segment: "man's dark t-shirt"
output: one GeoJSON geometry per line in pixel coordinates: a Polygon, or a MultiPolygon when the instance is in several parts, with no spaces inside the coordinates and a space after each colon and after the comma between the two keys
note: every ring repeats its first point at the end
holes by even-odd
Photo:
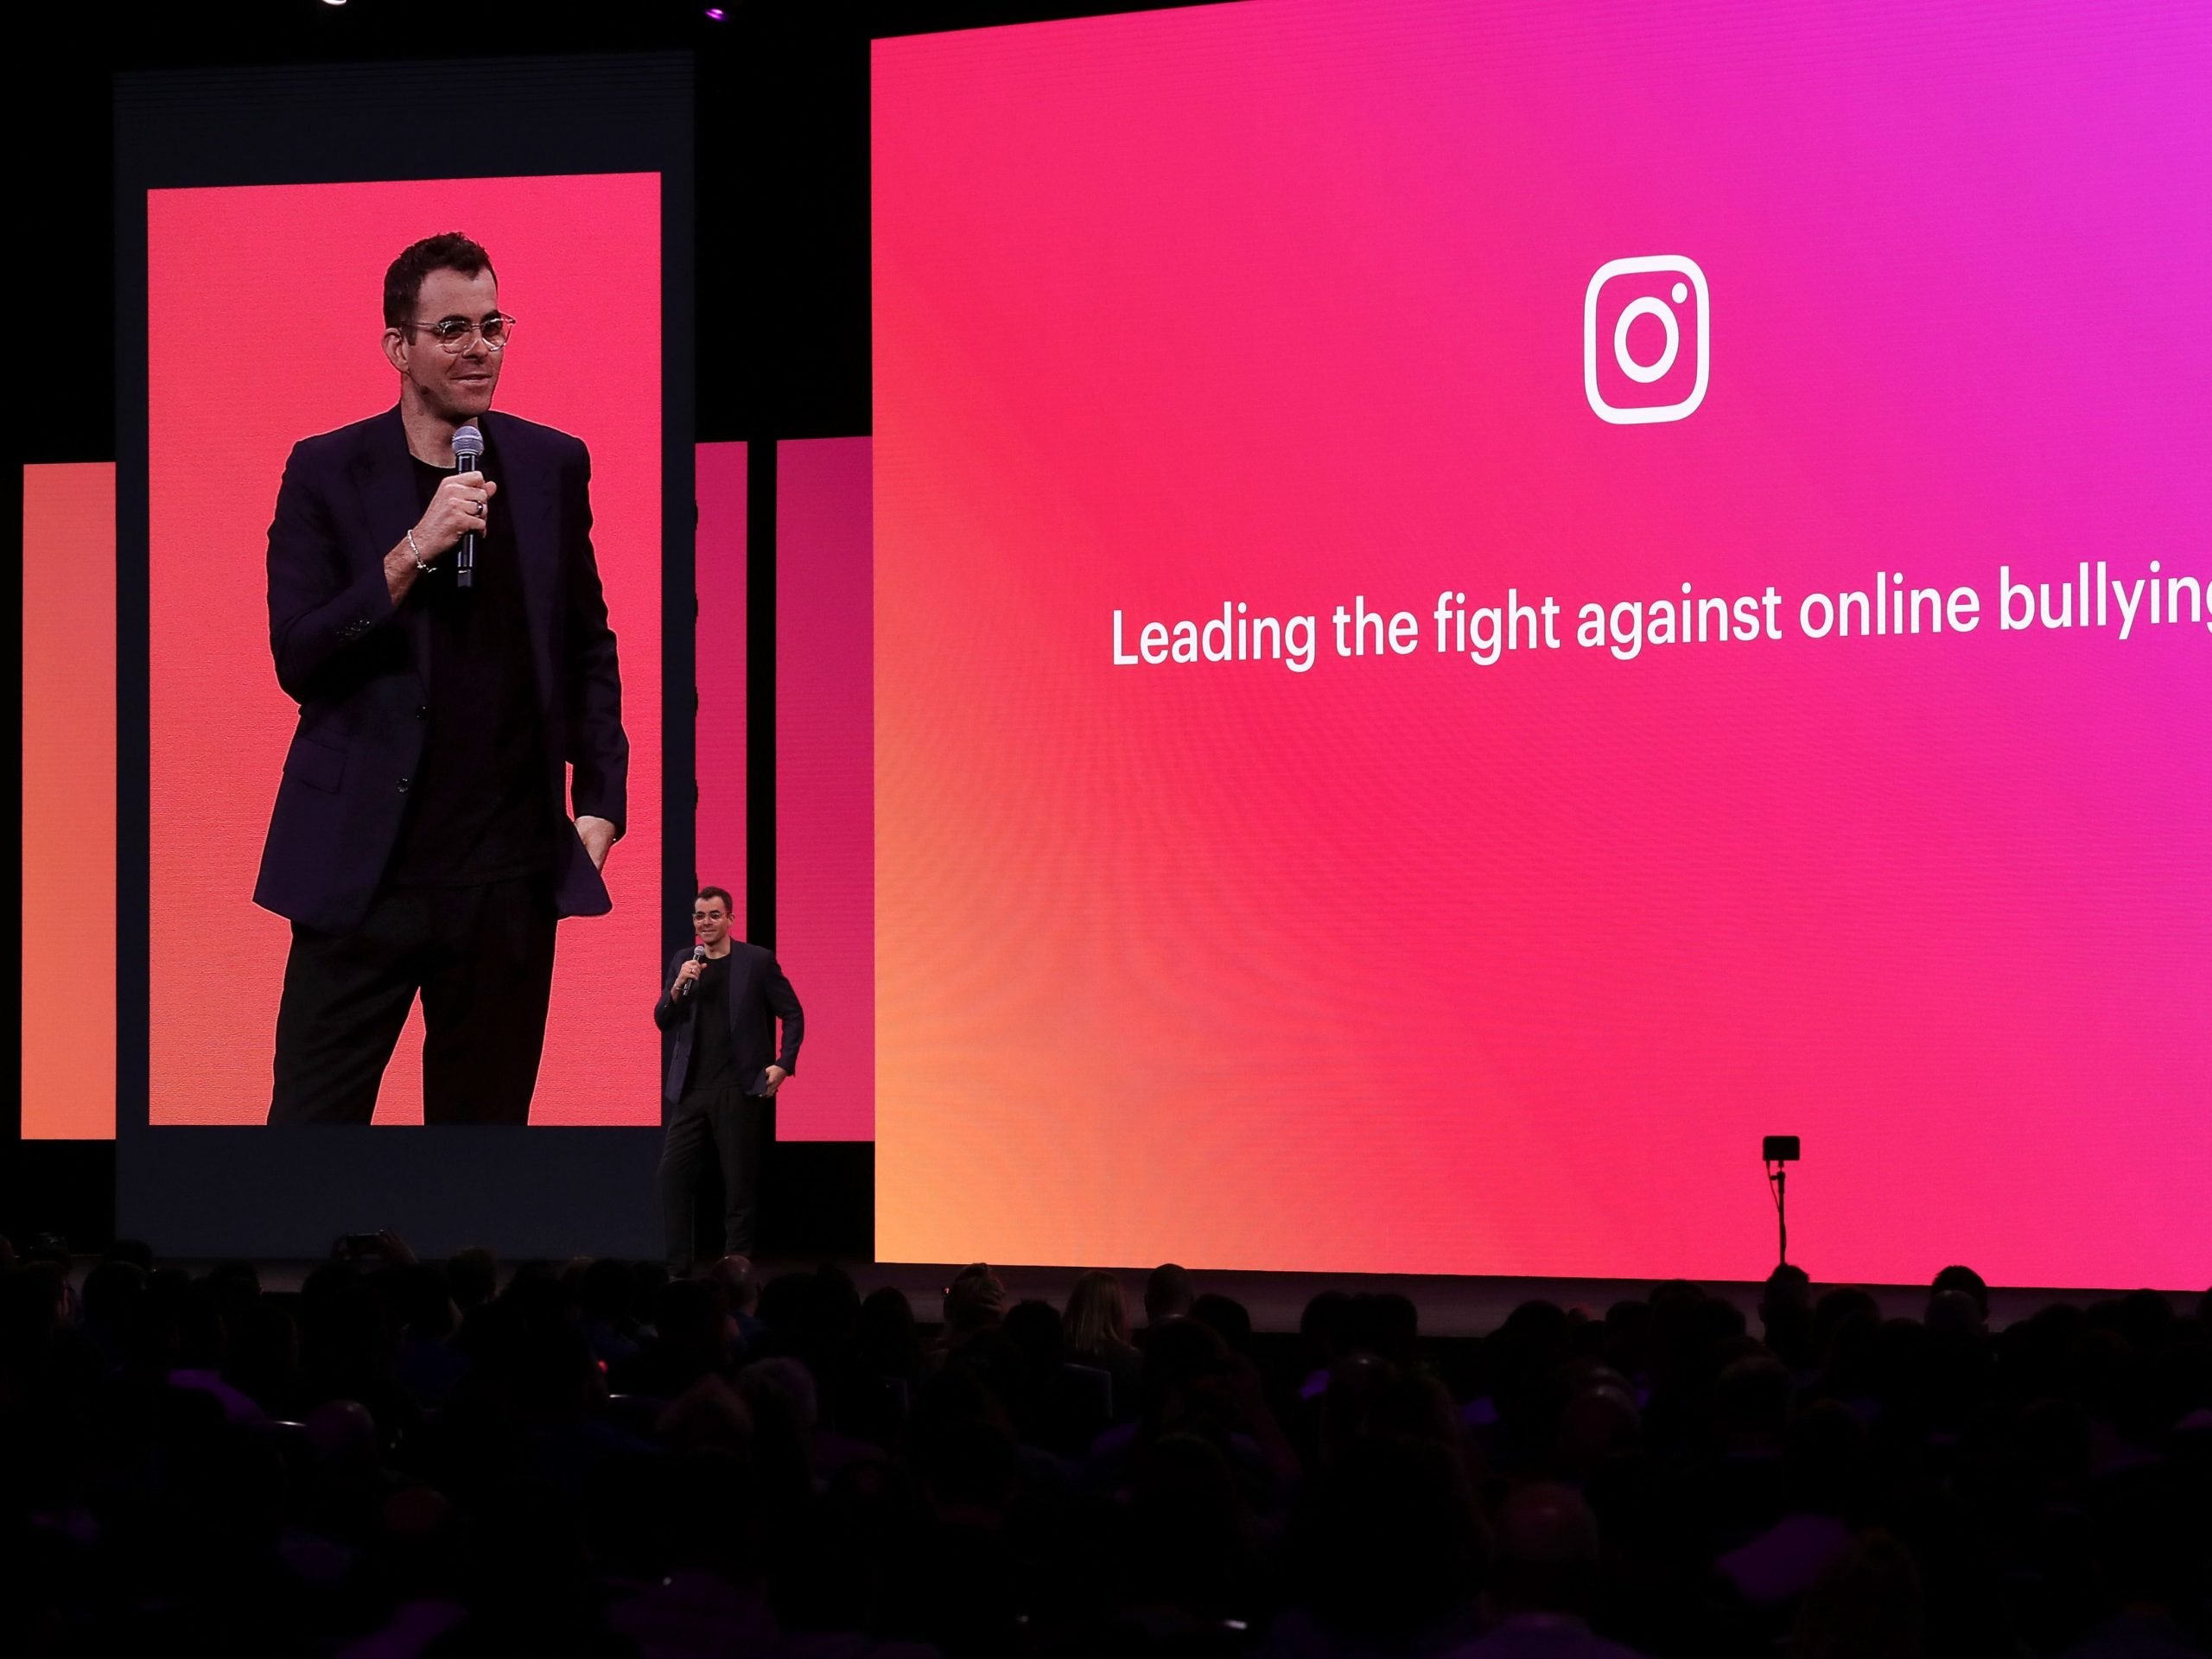
{"type": "MultiPolygon", "coordinates": [[[[420,764],[410,782],[408,807],[386,880],[397,886],[474,886],[549,872],[556,863],[558,844],[543,777],[543,736],[516,547],[496,496],[475,553],[474,588],[461,591],[454,583],[457,549],[439,558],[413,585],[403,604],[423,606],[429,613],[429,654],[425,741],[420,764]]],[[[419,503],[424,510],[448,472],[410,457],[419,503]]],[[[483,470],[497,477],[489,454],[483,470]]]]}
{"type": "Polygon", "coordinates": [[[702,1095],[718,1089],[733,1080],[734,1066],[728,1014],[729,957],[707,958],[701,965],[701,974],[686,995],[694,1002],[692,1051],[684,1090],[685,1096],[702,1095]]]}

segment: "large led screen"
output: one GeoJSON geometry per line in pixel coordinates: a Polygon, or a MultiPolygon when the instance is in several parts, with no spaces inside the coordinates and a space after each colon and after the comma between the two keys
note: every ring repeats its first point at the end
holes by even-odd
{"type": "MultiPolygon", "coordinates": [[[[149,1122],[155,1126],[260,1123],[270,1118],[272,1051],[293,927],[255,900],[281,779],[352,791],[342,768],[366,764],[377,745],[280,681],[276,652],[301,648],[288,631],[347,621],[271,604],[273,518],[295,444],[395,409],[398,381],[381,345],[385,268],[411,243],[459,228],[491,255],[499,310],[516,318],[486,429],[497,483],[502,416],[558,429],[587,447],[588,544],[619,665],[620,726],[627,741],[627,819],[602,871],[613,908],[559,922],[543,1047],[527,1116],[532,1125],[658,1125],[658,1052],[646,1017],[661,969],[661,176],[620,174],[153,190],[146,195],[149,504],[149,1122]]],[[[582,625],[575,504],[553,499],[569,483],[520,472],[527,458],[519,433],[509,443],[508,496],[488,511],[510,513],[531,632],[561,644],[582,625]]],[[[416,506],[397,418],[323,491],[320,511],[375,524],[379,554],[416,506]]],[[[416,1001],[375,1096],[378,1124],[423,1121],[423,1007],[416,1001]]],[[[553,706],[542,718],[575,728],[606,712],[553,706]]],[[[352,519],[328,532],[333,547],[354,542],[352,519]]],[[[348,1015],[365,1029],[378,1014],[359,1001],[348,1015]]],[[[549,670],[535,658],[512,666],[542,682],[549,670]]],[[[391,626],[404,630],[413,608],[401,602],[391,626]]],[[[352,572],[326,582],[334,603],[352,572]]],[[[518,971],[487,958],[481,976],[518,971]]]]}
{"type": "Polygon", "coordinates": [[[887,1258],[1755,1279],[1775,1260],[1761,1135],[1802,1137],[1789,1188],[1792,1254],[1821,1278],[1920,1282],[1955,1258],[2010,1284],[2201,1286],[2212,1249],[2212,878],[2203,829],[2212,818],[2212,339],[2195,319],[2212,250],[2212,11],[2188,3],[1851,5],[1253,3],[878,42],[874,67],[875,1074],[880,1252],[887,1258]]]}

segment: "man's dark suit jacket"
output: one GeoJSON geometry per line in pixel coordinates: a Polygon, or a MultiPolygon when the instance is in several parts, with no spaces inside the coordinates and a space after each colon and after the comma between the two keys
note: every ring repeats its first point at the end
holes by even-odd
{"type": "MultiPolygon", "coordinates": [[[[733,942],[728,959],[728,1005],[734,1067],[742,1090],[756,1093],[766,1067],[772,1063],[792,1073],[803,1034],[803,1012],[792,988],[770,951],[749,944],[733,942]],[[777,1042],[776,1020],[782,1024],[780,1048],[777,1042]]],[[[692,1054],[695,1001],[690,995],[673,1001],[671,993],[677,973],[693,954],[686,948],[671,957],[654,1016],[657,1027],[675,1035],[664,1088],[664,1100],[671,1107],[681,1101],[692,1054]]]]}
{"type": "MultiPolygon", "coordinates": [[[[298,442],[289,458],[270,532],[267,567],[271,646],[279,684],[300,706],[253,897],[259,905],[316,931],[343,931],[362,921],[396,844],[410,780],[422,754],[429,682],[429,623],[423,606],[391,601],[383,560],[419,517],[418,494],[398,410],[298,442]]],[[[567,766],[572,765],[574,812],[625,824],[628,744],[621,726],[618,662],[590,538],[588,449],[581,441],[548,427],[492,412],[480,420],[497,461],[492,513],[504,514],[520,569],[543,741],[542,763],[548,810],[566,820],[567,766]]],[[[580,838],[567,831],[556,880],[556,913],[593,916],[611,909],[609,894],[580,838]]]]}

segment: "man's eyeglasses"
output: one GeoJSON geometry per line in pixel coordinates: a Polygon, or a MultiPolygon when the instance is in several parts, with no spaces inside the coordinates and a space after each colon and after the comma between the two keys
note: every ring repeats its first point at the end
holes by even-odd
{"type": "Polygon", "coordinates": [[[511,315],[498,313],[480,323],[461,317],[445,317],[433,323],[410,322],[396,325],[404,330],[425,333],[448,353],[458,353],[464,350],[472,337],[480,337],[486,348],[495,353],[505,349],[518,320],[511,315]]]}

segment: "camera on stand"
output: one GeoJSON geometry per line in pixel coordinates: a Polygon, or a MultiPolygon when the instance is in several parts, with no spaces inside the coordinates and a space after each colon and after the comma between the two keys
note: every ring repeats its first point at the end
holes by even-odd
{"type": "Polygon", "coordinates": [[[1787,1265],[1786,1185],[1786,1164],[1801,1160],[1800,1138],[1796,1135],[1767,1135],[1763,1140],[1763,1157],[1777,1211],[1778,1238],[1777,1265],[1787,1265]]]}

